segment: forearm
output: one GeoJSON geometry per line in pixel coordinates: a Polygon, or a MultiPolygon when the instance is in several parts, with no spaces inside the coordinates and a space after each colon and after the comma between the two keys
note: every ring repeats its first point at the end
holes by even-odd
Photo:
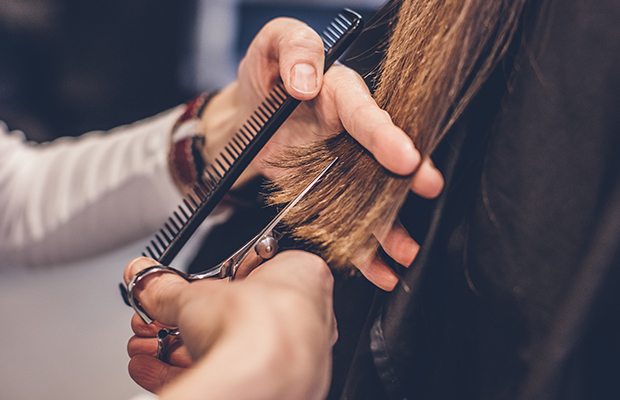
{"type": "Polygon", "coordinates": [[[180,199],[180,195],[170,176],[168,165],[168,156],[171,126],[183,110],[179,108],[148,120],[119,128],[107,133],[91,133],[76,139],[61,139],[45,145],[24,144],[17,138],[2,133],[0,149],[0,213],[3,217],[0,235],[0,263],[6,265],[31,265],[63,262],[101,252],[136,239],[157,229],[180,199]]]}

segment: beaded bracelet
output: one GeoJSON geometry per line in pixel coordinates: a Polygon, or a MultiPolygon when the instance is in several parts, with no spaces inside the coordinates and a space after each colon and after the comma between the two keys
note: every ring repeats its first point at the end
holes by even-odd
{"type": "Polygon", "coordinates": [[[178,119],[173,126],[171,134],[171,147],[169,155],[169,162],[171,167],[171,171],[178,184],[189,189],[196,184],[202,176],[207,165],[207,161],[203,150],[206,143],[205,135],[199,133],[199,125],[201,117],[205,109],[209,102],[219,91],[212,91],[214,92],[204,93],[187,103],[184,112],[178,119]]]}

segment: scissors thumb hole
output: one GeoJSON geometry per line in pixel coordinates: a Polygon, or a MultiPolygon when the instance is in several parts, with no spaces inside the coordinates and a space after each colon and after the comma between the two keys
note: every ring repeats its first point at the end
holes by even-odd
{"type": "Polygon", "coordinates": [[[147,313],[142,304],[147,304],[149,308],[157,310],[157,314],[162,317],[162,322],[166,325],[166,320],[170,318],[170,313],[174,313],[174,310],[169,310],[174,301],[178,296],[179,291],[184,289],[184,284],[188,282],[188,276],[184,272],[165,266],[159,265],[155,265],[140,271],[131,279],[127,286],[127,297],[130,304],[145,323],[149,324],[154,321],[147,313]],[[141,296],[141,302],[136,298],[141,296]],[[169,275],[178,275],[178,277],[173,277],[169,275]]]}

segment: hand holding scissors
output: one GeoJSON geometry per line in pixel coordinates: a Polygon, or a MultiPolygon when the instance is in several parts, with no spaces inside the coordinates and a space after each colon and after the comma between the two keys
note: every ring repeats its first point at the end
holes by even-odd
{"type": "MultiPolygon", "coordinates": [[[[298,196],[290,203],[256,236],[232,255],[221,263],[201,273],[195,274],[188,274],[172,267],[161,265],[156,265],[142,270],[134,276],[127,284],[127,300],[144,322],[150,324],[154,321],[146,312],[135,297],[134,291],[141,281],[152,274],[170,273],[175,274],[190,282],[206,279],[222,279],[227,278],[232,279],[245,277],[264,261],[271,258],[277,253],[279,236],[274,230],[285,215],[292,208],[319,182],[338,160],[334,159],[298,196]]],[[[162,328],[157,335],[158,343],[158,350],[157,355],[158,359],[163,360],[167,347],[172,340],[180,335],[177,328],[162,328]]]]}

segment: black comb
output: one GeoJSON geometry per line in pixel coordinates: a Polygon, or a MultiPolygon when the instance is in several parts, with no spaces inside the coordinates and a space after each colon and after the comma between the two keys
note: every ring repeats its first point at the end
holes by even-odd
{"type": "MultiPolygon", "coordinates": [[[[161,230],[150,242],[143,255],[150,257],[165,265],[169,265],[199,226],[221,200],[241,174],[271,137],[294,110],[300,102],[287,94],[281,81],[276,86],[226,146],[224,150],[208,165],[202,177],[161,230]]],[[[363,25],[361,16],[350,9],[343,9],[321,35],[324,45],[325,55],[325,71],[335,62],[355,39],[361,30],[363,25]]]]}

